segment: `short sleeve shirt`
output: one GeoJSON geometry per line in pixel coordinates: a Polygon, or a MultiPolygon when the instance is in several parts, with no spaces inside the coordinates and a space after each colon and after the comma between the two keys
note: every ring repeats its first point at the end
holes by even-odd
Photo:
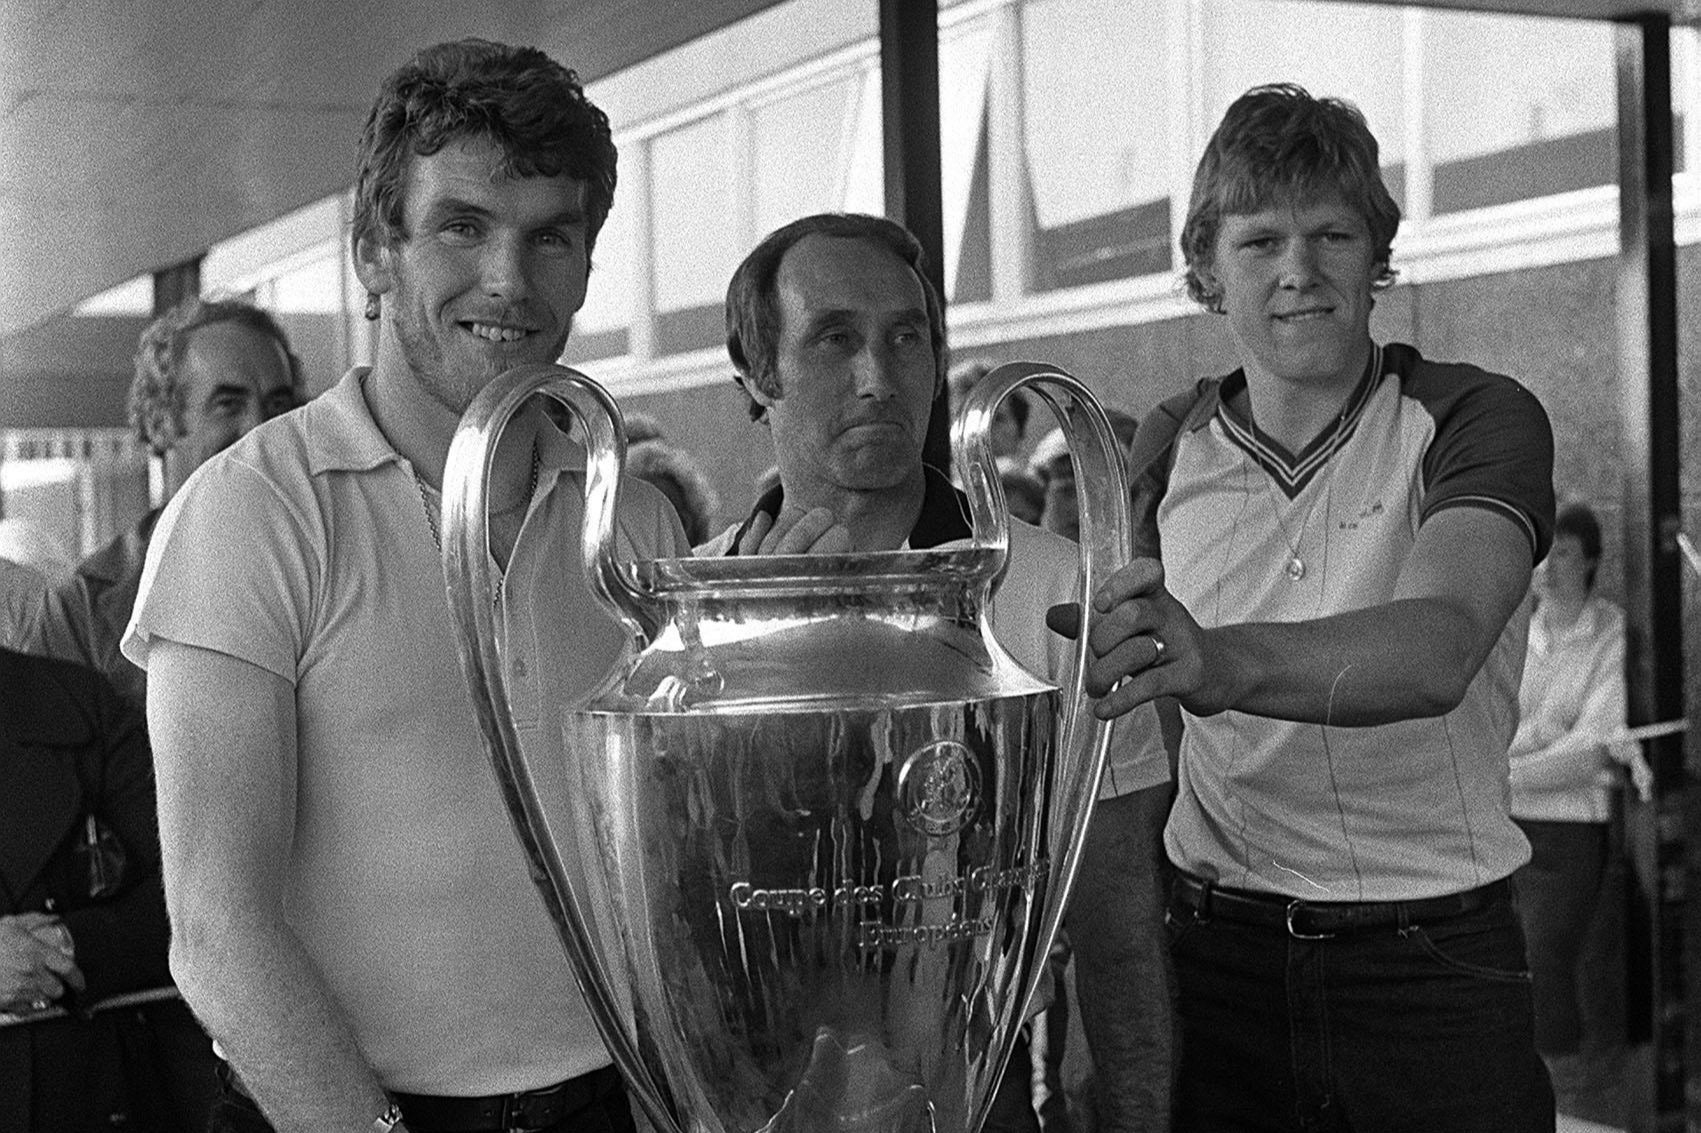
{"type": "MultiPolygon", "coordinates": [[[[1486,508],[1518,526],[1529,542],[1532,565],[1545,555],[1552,531],[1551,430],[1537,399],[1513,380],[1468,366],[1427,363],[1408,345],[1380,349],[1338,421],[1298,455],[1287,452],[1228,407],[1244,375],[1209,380],[1150,414],[1134,447],[1137,540],[1143,553],[1161,556],[1167,584],[1202,626],[1308,620],[1389,602],[1422,523],[1450,507],[1486,508]]],[[[1417,898],[1461,891],[1504,877],[1528,857],[1528,846],[1508,815],[1508,745],[1515,727],[1528,611],[1515,613],[1458,707],[1441,717],[1354,728],[1275,720],[1236,711],[1185,719],[1176,803],[1164,835],[1169,856],[1180,868],[1223,885],[1319,900],[1361,901],[1417,898]]]]}
{"type": "MultiPolygon", "coordinates": [[[[438,548],[413,470],[380,433],[362,393],[366,372],[358,368],[317,400],[258,428],[197,471],[167,506],[155,532],[124,650],[144,667],[154,640],[164,638],[230,655],[274,673],[294,686],[298,728],[296,830],[286,879],[285,916],[352,1025],[363,1052],[387,1088],[423,1094],[480,1095],[536,1088],[609,1063],[501,799],[459,662],[438,548]]],[[[500,600],[513,643],[507,675],[521,742],[561,745],[561,712],[594,687],[627,646],[624,632],[592,597],[578,563],[583,491],[582,457],[565,437],[549,432],[541,446],[539,483],[502,584],[500,600]]],[[[669,504],[649,486],[627,481],[616,530],[623,554],[648,558],[690,553],[669,504]]]]}

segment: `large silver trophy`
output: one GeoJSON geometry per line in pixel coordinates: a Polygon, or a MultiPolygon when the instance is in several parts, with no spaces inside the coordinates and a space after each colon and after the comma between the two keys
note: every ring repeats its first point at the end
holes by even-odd
{"type": "Polygon", "coordinates": [[[1107,729],[1092,718],[1080,690],[1086,637],[1076,645],[1061,689],[1020,667],[999,645],[988,622],[989,601],[1005,567],[1010,526],[987,434],[997,404],[1019,386],[1050,407],[1067,434],[1079,475],[1084,593],[1125,559],[1129,542],[1125,473],[1104,411],[1078,381],[1049,367],[1019,362],[996,369],[969,394],[953,432],[975,538],[938,550],[617,562],[612,541],[624,446],[617,407],[590,378],[557,366],[525,366],[496,379],[467,410],[447,462],[443,527],[446,576],[466,670],[495,769],[538,884],[604,1039],[634,1098],[658,1130],[694,1133],[802,1130],[978,1130],[1063,918],[1104,760],[1107,729]],[[630,631],[632,648],[596,692],[567,716],[567,818],[541,803],[537,784],[564,769],[538,766],[518,741],[502,678],[505,656],[487,542],[486,490],[500,433],[528,399],[541,392],[569,409],[587,445],[583,567],[601,601],[630,631]]]}

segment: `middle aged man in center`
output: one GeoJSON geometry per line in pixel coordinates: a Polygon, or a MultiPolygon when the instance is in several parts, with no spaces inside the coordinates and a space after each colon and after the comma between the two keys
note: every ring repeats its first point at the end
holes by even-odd
{"type": "MultiPolygon", "coordinates": [[[[700,555],[923,549],[970,537],[966,501],[943,474],[922,464],[922,447],[935,397],[946,377],[946,343],[941,303],[922,271],[922,250],[910,232],[883,217],[823,213],[793,222],[767,236],[736,270],[727,297],[728,350],[755,418],[768,420],[781,482],[758,500],[749,518],[698,549],[700,555]]],[[[1100,1128],[1154,1130],[1167,1124],[1171,1027],[1157,875],[1158,835],[1167,803],[1168,770],[1154,715],[1118,726],[1068,921],[1087,1036],[1099,1084],[1100,1128]]],[[[1049,605],[1074,600],[1078,566],[1075,544],[1012,519],[1010,565],[993,605],[994,631],[1011,654],[1037,674],[1061,672],[1066,643],[1044,628],[1049,605]]],[[[1032,1111],[1000,1105],[987,1127],[1033,1127],[1032,1111]]],[[[1005,1086],[1019,1085],[1024,1059],[1018,1058],[1005,1086]]]]}

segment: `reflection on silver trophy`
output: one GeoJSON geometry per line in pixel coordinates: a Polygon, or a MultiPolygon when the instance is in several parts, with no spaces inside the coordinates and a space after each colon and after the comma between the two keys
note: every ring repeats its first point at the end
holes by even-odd
{"type": "Polygon", "coordinates": [[[1079,695],[1084,645],[1078,645],[1062,692],[1019,667],[993,639],[986,610],[1006,557],[1008,522],[987,431],[998,402],[1017,386],[1049,405],[1070,437],[1081,492],[1083,580],[1089,587],[1121,563],[1129,547],[1125,476],[1104,411],[1075,379],[1036,364],[1003,366],[975,387],[955,422],[960,474],[971,502],[975,540],[928,551],[619,562],[613,557],[613,518],[623,446],[613,401],[591,380],[561,367],[525,366],[493,382],[466,413],[445,479],[444,560],[466,669],[504,796],[589,1005],[636,1102],[661,1131],[972,1130],[979,1127],[1060,923],[1104,759],[1105,733],[1079,695]],[[532,767],[517,741],[505,694],[486,534],[486,488],[500,431],[528,398],[541,391],[570,409],[587,444],[584,562],[594,590],[633,634],[630,654],[568,721],[569,818],[552,822],[535,784],[561,769],[532,767]]]}

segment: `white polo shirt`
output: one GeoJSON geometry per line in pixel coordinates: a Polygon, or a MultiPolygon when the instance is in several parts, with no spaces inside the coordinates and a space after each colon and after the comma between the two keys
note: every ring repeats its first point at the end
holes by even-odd
{"type": "MultiPolygon", "coordinates": [[[[362,392],[367,371],[358,368],[306,407],[264,424],[198,470],[166,508],[155,532],[124,652],[144,668],[154,639],[165,638],[228,654],[274,672],[295,687],[298,725],[296,835],[287,871],[286,917],[350,1023],[364,1054],[386,1088],[427,1094],[484,1095],[537,1088],[609,1064],[528,868],[485,751],[459,662],[440,560],[413,471],[377,429],[362,392]]],[[[625,634],[592,598],[577,564],[583,492],[581,453],[556,433],[542,446],[540,484],[503,581],[502,603],[510,625],[538,624],[539,639],[573,643],[540,665],[534,649],[512,649],[508,678],[524,742],[560,745],[562,711],[601,679],[625,646],[625,634]]],[[[650,486],[628,481],[617,525],[623,555],[662,558],[690,553],[671,506],[650,486]]]]}

